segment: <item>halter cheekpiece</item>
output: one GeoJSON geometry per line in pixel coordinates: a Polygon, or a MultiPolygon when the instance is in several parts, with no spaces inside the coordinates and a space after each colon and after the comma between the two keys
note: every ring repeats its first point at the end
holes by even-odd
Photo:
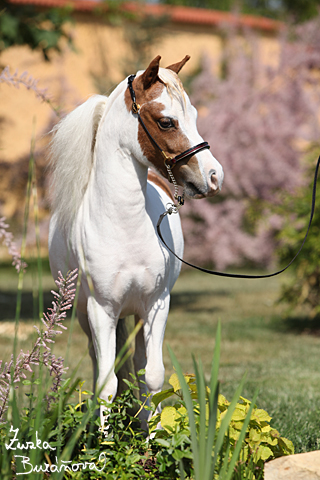
{"type": "Polygon", "coordinates": [[[175,192],[174,196],[178,201],[179,206],[183,206],[184,200],[183,196],[178,196],[177,191],[178,187],[171,170],[178,162],[190,157],[196,154],[205,149],[210,149],[208,142],[203,142],[197,145],[190,148],[174,157],[172,157],[166,154],[153,137],[149,131],[141,117],[140,112],[141,107],[136,101],[136,97],[135,92],[133,88],[133,82],[136,76],[137,75],[130,75],[128,78],[128,86],[130,93],[132,101],[132,112],[138,116],[138,120],[149,138],[154,145],[160,152],[164,159],[164,163],[166,167],[171,181],[175,187],[175,192]]]}

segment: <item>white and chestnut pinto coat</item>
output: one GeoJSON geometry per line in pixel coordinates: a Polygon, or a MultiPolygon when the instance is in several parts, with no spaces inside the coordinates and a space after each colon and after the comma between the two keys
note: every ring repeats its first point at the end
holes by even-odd
{"type": "MultiPolygon", "coordinates": [[[[137,336],[134,361],[136,371],[145,368],[145,379],[148,390],[153,394],[161,390],[164,379],[162,347],[170,300],[170,292],[180,272],[180,263],[161,244],[155,230],[157,221],[171,198],[164,180],[154,174],[148,177],[148,168],[153,167],[167,179],[167,173],[161,154],[151,142],[131,110],[132,103],[125,79],[108,98],[96,95],[72,112],[57,126],[52,143],[53,189],[53,214],[50,225],[49,252],[52,273],[55,279],[58,272],[78,268],[83,272],[77,308],[79,321],[89,340],[89,349],[94,368],[94,381],[102,399],[109,400],[115,396],[117,389],[117,379],[113,370],[116,348],[116,330],[118,319],[131,315],[143,320],[143,328],[137,336]]],[[[203,141],[196,128],[196,112],[184,90],[177,74],[189,57],[165,69],[159,67],[160,56],[154,59],[146,70],[138,73],[133,83],[137,101],[141,106],[140,114],[153,137],[168,155],[174,156],[203,141]]],[[[187,160],[183,160],[175,166],[173,172],[178,184],[183,186],[188,198],[201,198],[218,194],[223,180],[223,168],[207,149],[187,160]]],[[[168,244],[179,256],[183,256],[183,240],[179,215],[170,215],[163,222],[162,230],[168,244]]],[[[142,414],[146,420],[147,413],[142,414]]]]}

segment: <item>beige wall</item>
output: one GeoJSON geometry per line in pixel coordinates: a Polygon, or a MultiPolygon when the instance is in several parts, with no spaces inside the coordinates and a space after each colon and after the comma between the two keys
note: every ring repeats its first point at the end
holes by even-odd
{"type": "MultiPolygon", "coordinates": [[[[122,28],[105,25],[91,15],[78,15],[76,24],[72,29],[77,52],[71,51],[68,47],[64,47],[63,56],[53,55],[53,62],[44,62],[40,53],[31,51],[25,47],[16,47],[4,52],[0,59],[2,66],[9,65],[12,73],[18,70],[19,74],[27,70],[35,79],[39,79],[39,88],[47,88],[54,104],[60,104],[68,110],[72,109],[75,103],[83,101],[91,94],[97,91],[91,73],[109,76],[108,86],[119,82],[123,77],[121,66],[125,61],[128,50],[124,41],[122,28]],[[102,59],[105,63],[105,67],[102,66],[102,59]]],[[[20,156],[29,151],[33,128],[33,118],[36,122],[36,131],[39,136],[49,123],[52,113],[48,105],[41,103],[32,92],[28,92],[22,85],[19,90],[1,83],[0,88],[0,116],[4,121],[1,126],[0,143],[0,159],[13,162],[20,156]]],[[[221,49],[221,38],[212,28],[176,27],[171,25],[162,29],[161,41],[151,48],[151,56],[161,55],[165,66],[181,59],[187,54],[192,56],[184,70],[184,74],[190,74],[197,69],[201,57],[204,52],[215,58],[219,57],[221,49]]],[[[276,56],[276,42],[269,38],[262,41],[262,54],[270,59],[276,56]]]]}
{"type": "MultiPolygon", "coordinates": [[[[44,62],[39,52],[33,52],[26,47],[14,47],[4,52],[0,58],[0,63],[3,67],[8,65],[12,74],[17,70],[19,75],[26,71],[34,78],[39,80],[38,86],[40,89],[47,88],[47,94],[51,96],[53,104],[62,106],[65,110],[69,111],[97,90],[92,74],[105,81],[106,90],[123,79],[123,68],[130,52],[124,38],[124,32],[121,26],[112,26],[105,24],[92,15],[77,14],[75,25],[71,27],[77,52],[72,51],[68,46],[64,46],[62,55],[52,55],[52,62],[44,62]]],[[[35,130],[38,147],[41,143],[41,137],[56,117],[49,105],[38,100],[34,93],[29,91],[23,86],[18,89],[0,82],[0,117],[3,121],[0,125],[0,161],[16,162],[30,152],[30,144],[35,130]]],[[[184,68],[183,75],[189,75],[196,71],[200,64],[201,56],[205,53],[218,60],[221,52],[222,41],[216,30],[208,27],[188,26],[180,26],[169,24],[161,29],[160,41],[150,49],[150,60],[160,53],[164,66],[177,62],[187,54],[191,55],[191,59],[184,68]]],[[[277,61],[277,42],[274,38],[258,35],[259,47],[262,55],[268,63],[277,61]]],[[[6,199],[0,211],[8,216],[12,215],[16,209],[15,202],[10,202],[10,187],[6,184],[0,165],[0,188],[7,193],[1,197],[6,199]]]]}

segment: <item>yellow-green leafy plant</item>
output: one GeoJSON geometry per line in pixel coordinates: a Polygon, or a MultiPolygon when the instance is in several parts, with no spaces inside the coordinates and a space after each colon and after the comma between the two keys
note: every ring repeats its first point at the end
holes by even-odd
{"type": "MultiPolygon", "coordinates": [[[[183,375],[181,369],[172,352],[170,352],[176,371],[169,379],[171,387],[153,396],[153,402],[156,407],[163,400],[170,398],[176,402],[172,405],[164,407],[161,413],[153,417],[149,425],[155,436],[154,440],[167,449],[173,459],[180,464],[180,474],[183,479],[184,472],[193,478],[204,480],[218,479],[222,480],[233,479],[257,479],[262,477],[265,461],[285,455],[292,454],[294,450],[292,442],[280,436],[279,432],[270,425],[271,418],[266,411],[258,408],[255,404],[255,399],[251,402],[240,395],[244,381],[239,386],[231,402],[219,393],[218,371],[219,367],[220,325],[218,326],[210,383],[206,385],[201,363],[194,362],[195,374],[183,375]],[[156,430],[160,422],[163,430],[156,430]]],[[[170,457],[164,458],[158,455],[159,464],[170,461],[170,457]]]]}

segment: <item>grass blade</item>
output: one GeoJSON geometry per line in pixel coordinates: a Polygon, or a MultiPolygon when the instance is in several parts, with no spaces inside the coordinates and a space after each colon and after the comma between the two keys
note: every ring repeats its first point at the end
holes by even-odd
{"type": "Polygon", "coordinates": [[[183,394],[184,399],[188,413],[189,419],[189,425],[191,437],[191,441],[193,456],[195,476],[195,480],[204,480],[199,477],[199,452],[195,418],[192,398],[181,368],[177,359],[175,355],[168,345],[169,354],[171,358],[172,362],[177,374],[183,394]]]}

